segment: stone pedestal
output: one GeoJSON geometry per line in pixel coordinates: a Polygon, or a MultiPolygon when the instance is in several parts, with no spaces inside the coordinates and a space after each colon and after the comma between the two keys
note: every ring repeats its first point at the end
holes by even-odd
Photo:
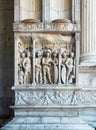
{"type": "Polygon", "coordinates": [[[14,90],[16,95],[16,99],[15,106],[12,106],[13,109],[14,107],[15,112],[15,116],[11,122],[10,122],[2,128],[0,129],[3,130],[49,130],[94,130],[94,129],[81,119],[80,115],[79,114],[79,110],[82,108],[90,108],[96,106],[94,105],[90,105],[92,104],[95,102],[96,102],[95,96],[96,94],[96,90],[91,90],[87,88],[84,89],[79,87],[69,86],[63,87],[59,85],[56,86],[52,85],[37,86],[29,85],[31,86],[25,85],[27,86],[22,85],[24,86],[17,86],[13,87],[13,91],[14,90]],[[93,94],[94,96],[90,96],[93,94]]]}
{"type": "Polygon", "coordinates": [[[85,122],[80,119],[79,112],[80,108],[93,107],[92,105],[96,102],[96,97],[95,99],[96,92],[87,88],[83,89],[81,86],[77,86],[78,72],[78,57],[77,53],[78,48],[77,44],[78,42],[79,26],[78,24],[74,24],[67,22],[69,23],[37,23],[33,24],[19,23],[14,23],[15,41],[15,84],[12,88],[15,92],[15,105],[10,107],[15,110],[15,116],[11,122],[10,122],[1,129],[2,130],[50,130],[95,130],[85,122]],[[50,64],[48,63],[48,59],[52,63],[50,64]],[[40,51],[42,53],[36,53],[40,51]],[[66,57],[66,63],[64,61],[66,57]],[[46,63],[49,65],[46,67],[46,63]],[[40,68],[38,70],[38,64],[40,68]],[[55,60],[53,59],[55,55],[55,60]],[[69,67],[71,63],[71,68],[69,67]],[[39,75],[36,77],[37,73],[39,75]],[[47,72],[45,71],[47,68],[47,72]],[[43,55],[36,55],[41,54],[43,55]]]}
{"type": "Polygon", "coordinates": [[[95,38],[96,30],[96,12],[95,14],[96,10],[96,1],[94,0],[83,0],[82,3],[82,27],[81,40],[82,38],[81,43],[81,56],[80,60],[81,64],[86,65],[84,64],[91,65],[96,65],[96,36],[95,38]]]}
{"type": "Polygon", "coordinates": [[[83,121],[77,117],[61,117],[63,118],[57,117],[42,117],[38,118],[34,117],[15,117],[12,121],[3,128],[0,130],[14,130],[12,129],[17,130],[94,130],[93,128],[88,125],[83,121]]]}
{"type": "MultiPolygon", "coordinates": [[[[78,41],[79,25],[70,23],[46,23],[48,24],[42,23],[34,24],[18,23],[14,23],[15,39],[15,86],[11,88],[15,91],[15,105],[10,107],[15,110],[15,116],[11,122],[4,126],[1,130],[39,130],[95,130],[85,122],[80,119],[79,114],[79,109],[83,107],[89,107],[91,101],[92,105],[95,101],[91,95],[94,93],[95,96],[95,91],[92,91],[92,93],[86,89],[84,90],[77,85],[78,69],[78,57],[77,53],[78,47],[77,45],[78,41]],[[50,80],[44,73],[39,74],[37,79],[36,75],[37,69],[36,70],[37,61],[45,59],[45,55],[42,55],[42,57],[39,57],[39,60],[35,60],[38,58],[36,51],[39,50],[38,53],[41,49],[42,54],[48,52],[52,51],[52,49],[59,54],[56,56],[54,61],[58,60],[57,65],[57,69],[55,68],[55,74],[50,71],[50,75],[53,75],[50,80]],[[69,75],[66,74],[64,79],[64,73],[61,73],[66,71],[66,67],[63,69],[62,65],[68,65],[69,61],[70,61],[72,69],[70,71],[69,75]],[[66,62],[63,62],[65,57],[67,52],[67,57],[66,62]],[[25,73],[28,69],[29,71],[31,66],[32,72],[28,71],[28,73],[25,73]],[[73,79],[69,80],[71,76],[74,76],[73,79]],[[73,54],[74,51],[74,55],[70,56],[69,54],[73,54]],[[28,68],[25,70],[27,64],[28,68]],[[57,48],[61,46],[63,48],[57,48]],[[21,55],[25,53],[27,55],[21,55]],[[30,79],[32,80],[27,80],[27,78],[30,79]],[[24,61],[29,61],[27,62],[24,61]]],[[[53,55],[49,55],[51,56],[47,59],[51,62],[55,64],[53,61],[53,55]]],[[[40,64],[42,67],[44,62],[40,62],[40,64]]],[[[54,51],[51,54],[55,54],[54,51]]],[[[53,67],[51,63],[50,66],[53,67]]]]}

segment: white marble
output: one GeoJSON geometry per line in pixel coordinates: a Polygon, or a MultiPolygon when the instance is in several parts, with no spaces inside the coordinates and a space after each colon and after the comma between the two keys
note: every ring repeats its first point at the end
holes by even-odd
{"type": "Polygon", "coordinates": [[[79,75],[79,81],[78,79],[79,83],[78,81],[79,86],[87,87],[91,88],[90,87],[96,88],[96,74],[95,73],[91,74],[93,73],[89,74],[91,73],[82,73],[80,74],[79,75]]]}
{"type": "Polygon", "coordinates": [[[49,23],[51,22],[45,23],[37,23],[33,24],[19,23],[17,22],[13,24],[14,26],[13,25],[14,31],[14,32],[18,31],[19,32],[23,32],[21,33],[26,32],[28,33],[29,31],[30,33],[33,32],[38,32],[38,31],[42,33],[42,32],[46,31],[47,32],[51,31],[49,32],[55,32],[53,33],[57,32],[61,32],[67,34],[77,32],[79,33],[80,29],[80,24],[78,23],[74,24],[70,23],[57,23],[59,24],[53,23],[49,23]]]}
{"type": "Polygon", "coordinates": [[[64,19],[62,18],[67,19],[71,19],[72,17],[71,13],[72,11],[72,0],[60,0],[54,1],[56,0],[51,0],[50,3],[50,21],[54,20],[55,19],[64,19]]]}
{"type": "Polygon", "coordinates": [[[29,1],[20,0],[20,21],[26,19],[37,19],[41,20],[42,12],[42,1],[40,0],[27,0],[29,1]]]}
{"type": "Polygon", "coordinates": [[[20,0],[14,0],[14,20],[15,22],[20,20],[20,0]]]}
{"type": "Polygon", "coordinates": [[[82,23],[81,27],[82,25],[81,40],[81,56],[80,60],[81,64],[84,63],[90,63],[90,65],[95,64],[96,66],[96,36],[95,38],[96,30],[96,12],[95,14],[96,10],[96,0],[82,0],[82,5],[81,9],[82,7],[81,20],[82,18],[81,25],[82,23]]]}
{"type": "MultiPolygon", "coordinates": [[[[89,122],[90,114],[88,118],[88,122],[85,122],[87,118],[82,117],[80,109],[87,109],[96,108],[96,94],[95,79],[95,74],[91,75],[87,73],[88,74],[82,74],[84,73],[79,74],[78,67],[78,45],[75,45],[80,43],[79,34],[80,29],[80,25],[78,21],[80,20],[80,0],[56,0],[58,1],[52,0],[43,0],[42,2],[43,8],[41,5],[41,0],[35,0],[25,1],[21,0],[15,1],[15,21],[14,25],[15,43],[15,84],[12,88],[15,92],[15,105],[10,107],[13,108],[15,112],[15,116],[12,121],[11,121],[0,130],[94,130],[94,128],[88,125],[93,121],[93,117],[89,122]],[[58,59],[59,64],[57,65],[59,69],[59,77],[61,81],[59,84],[53,84],[50,79],[48,79],[49,73],[42,76],[48,80],[43,84],[41,83],[37,77],[37,85],[36,82],[35,64],[36,60],[36,55],[35,51],[40,47],[41,51],[44,45],[46,52],[54,50],[55,47],[59,47],[57,46],[63,45],[59,48],[58,59]],[[60,63],[61,59],[61,54],[62,48],[63,46],[63,51],[67,50],[67,58],[71,59],[66,66],[71,63],[71,70],[74,66],[74,71],[69,74],[75,74],[76,80],[78,79],[78,85],[71,81],[71,84],[61,84],[64,74],[64,72],[61,76],[60,69],[64,67],[60,66],[64,59],[60,63]],[[31,73],[33,77],[32,76],[32,81],[25,84],[20,85],[18,81],[19,63],[24,64],[23,60],[22,52],[25,52],[25,59],[31,59],[31,62],[27,65],[31,65],[32,69],[31,73]],[[33,24],[29,24],[18,22],[16,22],[22,20],[26,18],[37,19],[41,19],[44,21],[41,23],[33,24]],[[73,23],[51,23],[52,20],[58,18],[63,18],[61,19],[67,18],[72,19],[73,23]],[[69,58],[69,52],[72,52],[73,50],[75,56],[69,58]],[[31,58],[26,56],[30,49],[31,54],[31,58]],[[41,18],[41,7],[42,11],[43,16],[41,18]],[[76,44],[73,44],[75,40],[76,44]],[[21,58],[22,61],[20,61],[20,56],[21,58]],[[17,17],[17,12],[19,14],[17,17]],[[73,34],[75,34],[73,39],[73,34]],[[18,50],[21,49],[22,51],[18,50]],[[73,22],[76,21],[76,23],[73,22]],[[46,43],[49,42],[49,44],[46,43]],[[33,6],[32,4],[33,1],[33,6]],[[43,41],[42,39],[43,36],[43,41]],[[69,43],[70,40],[70,45],[69,43]]],[[[46,64],[48,59],[51,63],[53,57],[49,56],[52,58],[47,57],[46,64]]],[[[44,61],[39,64],[43,66],[44,61]]],[[[42,57],[42,61],[45,56],[44,54],[42,57]]],[[[52,64],[48,64],[48,68],[52,64]]],[[[26,72],[26,71],[23,67],[23,71],[26,72]]],[[[58,73],[58,71],[55,71],[55,74],[58,73]]],[[[45,69],[42,69],[42,73],[43,71],[45,69]]],[[[88,112],[91,113],[91,110],[88,112]]],[[[30,73],[29,71],[28,69],[28,73],[30,73]]],[[[56,65],[55,68],[56,70],[56,65]]]]}
{"type": "Polygon", "coordinates": [[[94,130],[94,128],[92,128],[92,127],[88,125],[78,117],[69,117],[71,118],[65,117],[64,118],[62,117],[57,119],[57,117],[47,117],[46,120],[44,116],[43,118],[41,117],[40,123],[41,124],[32,122],[32,117],[15,117],[14,120],[11,121],[11,122],[1,129],[2,130],[14,130],[12,129],[17,130],[94,130]]]}
{"type": "Polygon", "coordinates": [[[52,87],[52,85],[51,84],[51,89],[48,89],[49,87],[48,88],[44,87],[42,89],[36,86],[34,89],[29,89],[31,88],[26,89],[26,87],[22,89],[16,89],[15,96],[16,96],[15,105],[13,108],[23,108],[21,107],[28,108],[58,108],[62,107],[63,108],[70,107],[68,108],[73,107],[79,107],[77,106],[81,107],[86,106],[84,107],[92,106],[96,106],[96,89],[90,88],[91,87],[87,88],[82,86],[75,88],[77,87],[73,87],[73,89],[71,89],[67,86],[66,90],[64,87],[61,89],[60,88],[61,87],[63,86],[59,86],[59,88],[55,88],[57,87],[52,87]]]}
{"type": "Polygon", "coordinates": [[[72,21],[74,22],[75,21],[79,21],[80,23],[80,11],[81,13],[80,8],[81,0],[72,0],[72,21]]]}
{"type": "Polygon", "coordinates": [[[56,1],[54,0],[43,0],[43,13],[42,11],[43,17],[43,22],[50,22],[55,19],[72,19],[72,15],[71,10],[72,12],[72,0],[59,0],[61,1],[57,0],[56,1]]]}
{"type": "Polygon", "coordinates": [[[33,0],[30,0],[30,1],[29,5],[27,1],[27,5],[25,0],[25,2],[19,0],[15,0],[14,5],[15,8],[13,9],[15,10],[14,13],[14,21],[17,22],[15,21],[20,21],[26,19],[31,19],[29,18],[33,19],[33,18],[42,20],[44,22],[50,22],[55,19],[72,19],[72,21],[80,21],[80,0],[64,0],[60,1],[58,0],[57,2],[53,0],[49,1],[51,0],[42,0],[42,3],[41,0],[38,1],[38,0],[34,2],[34,0],[33,1],[33,2],[35,6],[35,7],[31,5],[32,1],[33,0]],[[22,7],[22,2],[24,3],[22,7]],[[20,4],[21,2],[21,6],[20,4]],[[38,3],[40,4],[37,4],[38,3]]]}
{"type": "Polygon", "coordinates": [[[42,13],[42,21],[45,22],[49,22],[50,20],[50,0],[42,0],[42,6],[43,4],[42,13]]]}

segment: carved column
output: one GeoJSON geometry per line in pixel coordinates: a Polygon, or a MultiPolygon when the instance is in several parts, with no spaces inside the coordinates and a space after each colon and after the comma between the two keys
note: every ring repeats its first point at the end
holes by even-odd
{"type": "Polygon", "coordinates": [[[42,21],[45,22],[49,22],[50,20],[50,0],[42,0],[42,6],[43,4],[42,13],[42,21]]]}
{"type": "Polygon", "coordinates": [[[41,19],[42,9],[42,1],[40,0],[27,0],[29,1],[20,0],[20,20],[29,19],[39,19],[40,20],[41,19]]]}
{"type": "Polygon", "coordinates": [[[43,0],[43,21],[45,21],[49,22],[50,20],[50,22],[55,19],[71,19],[72,17],[71,13],[72,11],[72,0],[43,0]]]}
{"type": "Polygon", "coordinates": [[[63,18],[67,19],[71,19],[72,17],[71,13],[72,7],[72,0],[56,0],[58,1],[54,0],[51,0],[50,5],[50,9],[51,13],[50,17],[52,20],[57,19],[63,19],[63,18]]]}
{"type": "Polygon", "coordinates": [[[92,65],[96,64],[96,35],[95,37],[96,33],[96,0],[82,0],[82,16],[81,14],[82,18],[82,22],[81,20],[82,26],[81,41],[81,57],[80,59],[81,63],[85,63],[84,64],[86,63],[90,65],[92,65]]]}
{"type": "Polygon", "coordinates": [[[20,20],[20,0],[14,0],[14,21],[16,22],[20,20]]]}
{"type": "Polygon", "coordinates": [[[81,0],[72,0],[72,19],[73,23],[75,21],[80,21],[80,4],[81,0]]]}

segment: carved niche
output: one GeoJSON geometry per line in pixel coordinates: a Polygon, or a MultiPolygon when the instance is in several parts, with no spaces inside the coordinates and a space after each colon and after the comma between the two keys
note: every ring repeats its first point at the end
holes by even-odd
{"type": "Polygon", "coordinates": [[[31,84],[32,82],[32,48],[33,50],[32,46],[31,37],[27,36],[20,36],[18,42],[19,40],[18,45],[18,80],[19,84],[31,84]]]}
{"type": "Polygon", "coordinates": [[[18,49],[18,80],[19,84],[61,84],[74,84],[76,80],[76,76],[75,71],[76,71],[75,66],[76,68],[76,63],[75,56],[76,58],[75,50],[75,46],[74,37],[71,35],[56,34],[52,34],[46,33],[47,34],[41,33],[34,33],[30,36],[19,36],[18,49]]]}

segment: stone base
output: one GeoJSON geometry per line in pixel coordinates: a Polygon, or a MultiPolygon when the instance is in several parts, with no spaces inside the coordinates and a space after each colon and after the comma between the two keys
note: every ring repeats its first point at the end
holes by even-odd
{"type": "Polygon", "coordinates": [[[13,120],[3,127],[2,126],[1,130],[94,130],[94,128],[93,128],[87,124],[78,117],[15,117],[13,120]]]}
{"type": "Polygon", "coordinates": [[[84,108],[96,108],[96,88],[85,88],[74,86],[67,86],[65,87],[61,85],[53,86],[55,85],[41,86],[32,86],[29,85],[25,86],[17,86],[12,88],[15,92],[15,105],[10,107],[13,108],[15,113],[15,116],[12,121],[7,124],[3,127],[2,126],[1,130],[94,130],[94,129],[81,119],[79,113],[80,109],[84,108]]]}
{"type": "Polygon", "coordinates": [[[81,54],[80,61],[80,65],[85,66],[96,66],[96,53],[87,53],[82,55],[81,54]]]}

